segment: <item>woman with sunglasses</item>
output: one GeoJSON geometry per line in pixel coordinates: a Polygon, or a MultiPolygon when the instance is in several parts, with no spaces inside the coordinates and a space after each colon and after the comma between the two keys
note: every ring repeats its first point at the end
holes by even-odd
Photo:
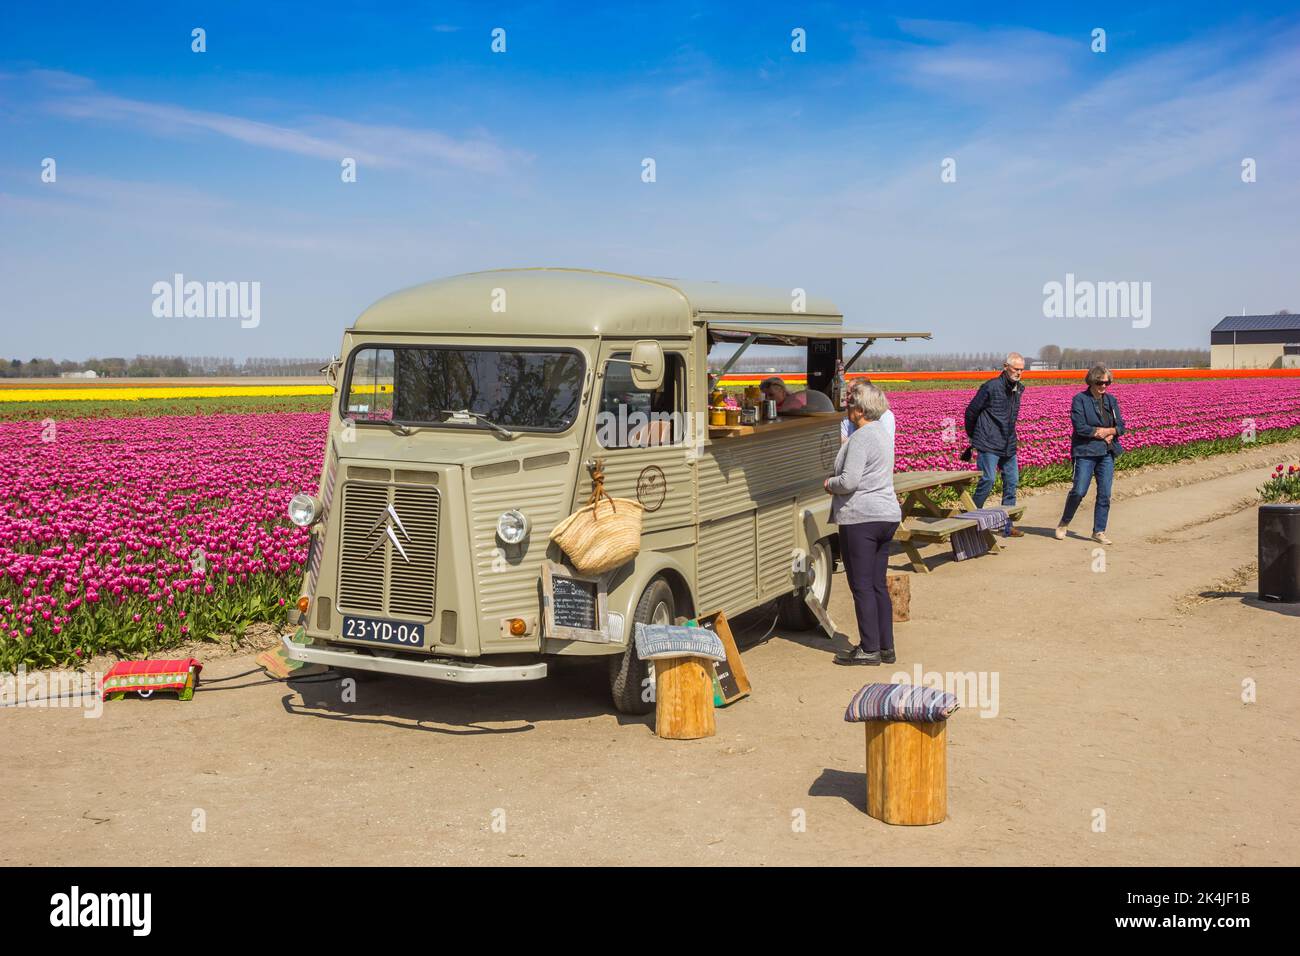
{"type": "Polygon", "coordinates": [[[1113,543],[1106,533],[1116,456],[1123,451],[1118,438],[1126,431],[1117,400],[1108,392],[1113,379],[1107,366],[1097,363],[1088,372],[1085,379],[1088,388],[1074,397],[1071,410],[1072,426],[1071,455],[1073,462],[1073,481],[1055,537],[1059,540],[1066,538],[1067,528],[1095,476],[1097,488],[1094,510],[1092,540],[1107,546],[1113,543]]]}

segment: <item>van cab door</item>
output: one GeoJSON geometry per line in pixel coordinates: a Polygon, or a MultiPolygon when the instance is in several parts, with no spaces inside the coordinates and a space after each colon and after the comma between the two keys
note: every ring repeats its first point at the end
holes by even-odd
{"type": "MultiPolygon", "coordinates": [[[[643,506],[643,550],[671,550],[695,545],[696,511],[695,459],[700,447],[691,400],[694,390],[690,381],[689,340],[664,340],[665,373],[661,388],[651,391],[635,387],[630,368],[631,342],[606,342],[602,344],[584,446],[584,461],[604,460],[605,491],[612,497],[636,500],[643,506]]],[[[592,482],[587,467],[580,470],[574,506],[581,507],[591,494],[592,482]]]]}

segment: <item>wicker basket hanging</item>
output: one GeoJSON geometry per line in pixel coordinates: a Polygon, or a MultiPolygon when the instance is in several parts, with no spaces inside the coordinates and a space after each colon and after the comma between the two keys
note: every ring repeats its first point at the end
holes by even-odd
{"type": "Polygon", "coordinates": [[[593,488],[588,504],[564,519],[552,532],[550,537],[564,552],[578,571],[585,574],[598,575],[614,569],[633,559],[640,550],[643,508],[637,501],[610,497],[604,490],[603,463],[598,461],[591,469],[593,488]]]}

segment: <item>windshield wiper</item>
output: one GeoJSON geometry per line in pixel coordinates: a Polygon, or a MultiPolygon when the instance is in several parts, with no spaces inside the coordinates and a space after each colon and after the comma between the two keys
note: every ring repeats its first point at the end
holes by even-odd
{"type": "Polygon", "coordinates": [[[466,409],[459,410],[442,410],[441,413],[450,416],[448,421],[459,424],[471,424],[475,421],[481,422],[508,439],[513,439],[517,434],[509,429],[494,422],[485,415],[466,409]]]}
{"type": "Polygon", "coordinates": [[[386,422],[387,427],[397,435],[404,437],[414,434],[417,430],[405,424],[390,420],[386,422]]]}

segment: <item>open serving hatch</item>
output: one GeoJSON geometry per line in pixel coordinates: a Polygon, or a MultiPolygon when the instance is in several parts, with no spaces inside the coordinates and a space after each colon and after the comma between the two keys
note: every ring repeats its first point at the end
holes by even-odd
{"type": "Polygon", "coordinates": [[[854,329],[830,320],[833,316],[818,316],[815,321],[802,321],[792,318],[759,315],[746,321],[735,317],[702,317],[708,331],[711,345],[715,342],[736,342],[739,346],[712,380],[717,382],[728,372],[751,345],[807,345],[808,388],[823,389],[834,374],[836,361],[842,357],[843,342],[851,340],[861,342],[860,346],[844,363],[844,369],[851,368],[864,351],[880,339],[903,341],[914,338],[929,340],[933,335],[927,331],[886,331],[854,329]]]}

